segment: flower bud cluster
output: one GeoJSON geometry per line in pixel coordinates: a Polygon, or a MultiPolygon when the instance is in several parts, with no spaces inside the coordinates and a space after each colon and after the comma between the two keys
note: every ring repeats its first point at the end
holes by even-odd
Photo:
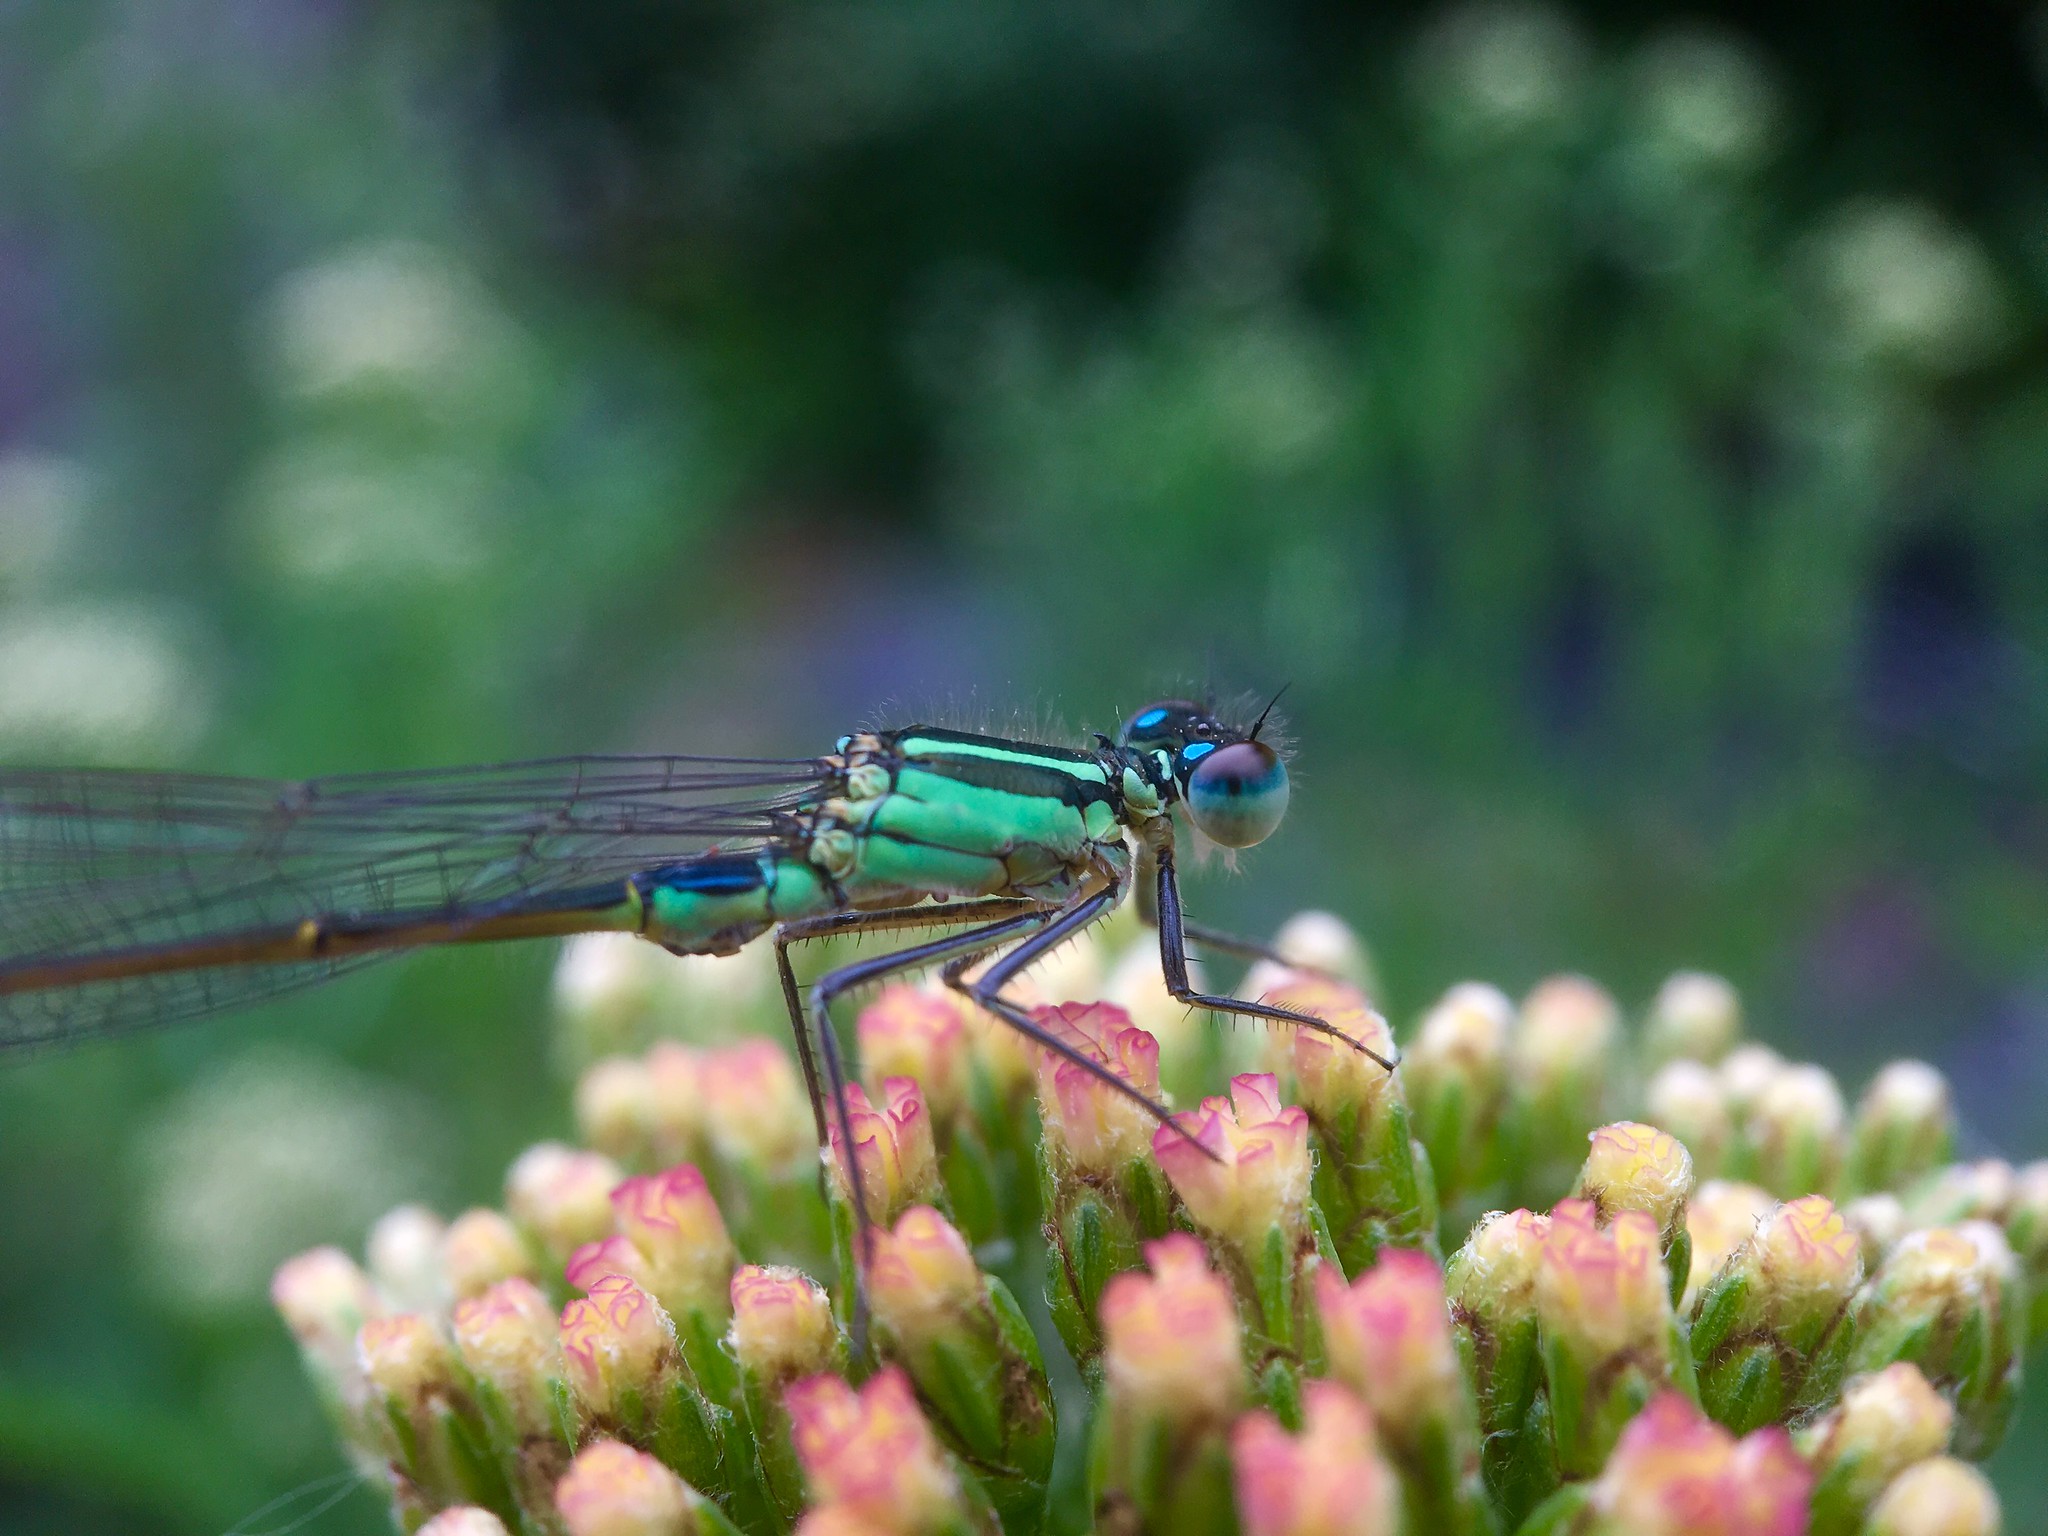
{"type": "Polygon", "coordinates": [[[1895,1061],[1850,1103],[1829,1073],[1744,1040],[1741,997],[1719,976],[1673,974],[1632,1026],[1607,990],[1579,975],[1542,980],[1520,1002],[1478,981],[1454,986],[1395,1040],[1357,936],[1327,914],[1303,915],[1238,989],[1323,1022],[1232,1046],[1166,996],[1151,939],[1124,917],[1018,983],[1038,1035],[1026,1040],[935,981],[882,987],[848,1020],[858,1081],[814,1114],[790,1051],[756,1031],[778,993],[768,972],[644,963],[646,945],[577,942],[556,981],[580,1144],[540,1143],[512,1163],[501,1209],[396,1209],[371,1229],[361,1262],[324,1247],[280,1267],[272,1294],[348,1455],[389,1494],[400,1525],[440,1536],[1016,1536],[1092,1526],[1133,1536],[1726,1536],[1996,1530],[1997,1500],[1977,1470],[2016,1415],[2023,1358],[2048,1325],[2048,1163],[1955,1162],[1953,1096],[1933,1066],[1895,1061]]]}

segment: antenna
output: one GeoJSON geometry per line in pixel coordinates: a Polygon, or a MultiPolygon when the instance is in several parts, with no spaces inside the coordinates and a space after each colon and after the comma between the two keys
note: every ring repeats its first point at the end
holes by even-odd
{"type": "Polygon", "coordinates": [[[1267,704],[1250,730],[1248,740],[1256,742],[1264,726],[1274,707],[1291,686],[1291,681],[1282,686],[1267,704]]]}

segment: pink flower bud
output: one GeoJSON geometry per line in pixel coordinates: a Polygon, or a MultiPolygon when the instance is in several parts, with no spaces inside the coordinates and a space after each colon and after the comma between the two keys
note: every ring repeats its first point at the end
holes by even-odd
{"type": "Polygon", "coordinates": [[[645,1060],[620,1055],[600,1059],[584,1072],[574,1089],[573,1108],[581,1140],[608,1156],[631,1162],[644,1156],[654,1137],[655,1111],[655,1084],[645,1060]]]}
{"type": "Polygon", "coordinates": [[[1603,987],[1583,976],[1557,975],[1540,982],[1523,1001],[1510,1049],[1514,1069],[1524,1076],[1531,1097],[1545,1098],[1582,1076],[1603,1077],[1621,1024],[1618,1007],[1603,987]]]}
{"type": "Polygon", "coordinates": [[[509,1536],[504,1525],[490,1511],[474,1506],[456,1506],[444,1510],[419,1528],[415,1536],[509,1536]]]}
{"type": "Polygon", "coordinates": [[[966,1094],[969,1039],[964,1006],[952,994],[905,984],[887,985],[858,1016],[857,1033],[864,1078],[875,1085],[892,1076],[914,1078],[920,1085],[933,1114],[945,1122],[961,1109],[966,1094]]]}
{"type": "Polygon", "coordinates": [[[793,1444],[817,1506],[846,1506],[852,1513],[900,1536],[930,1531],[948,1522],[960,1494],[958,1482],[916,1403],[909,1378],[894,1365],[876,1374],[858,1392],[837,1375],[818,1375],[796,1382],[783,1396],[791,1420],[793,1444]]]}
{"type": "Polygon", "coordinates": [[[816,1138],[809,1100],[787,1055],[771,1040],[758,1038],[704,1053],[698,1063],[698,1080],[706,1127],[713,1151],[721,1161],[781,1176],[796,1171],[809,1155],[816,1138]]]}
{"type": "MultiPolygon", "coordinates": [[[[847,1120],[850,1124],[868,1217],[877,1222],[889,1221],[910,1202],[936,1194],[939,1181],[931,1122],[915,1079],[894,1077],[884,1080],[885,1104],[876,1109],[858,1083],[847,1086],[847,1120]]],[[[827,1122],[834,1175],[842,1193],[846,1190],[847,1160],[838,1116],[828,1110],[827,1122]]]]}
{"type": "Polygon", "coordinates": [[[644,1059],[648,1085],[648,1110],[656,1156],[664,1160],[682,1160],[694,1154],[706,1133],[707,1113],[701,1080],[703,1053],[674,1041],[660,1041],[649,1049],[644,1059]]]}
{"type": "Polygon", "coordinates": [[[533,1257],[510,1219],[494,1209],[479,1207],[465,1212],[451,1223],[443,1240],[441,1256],[445,1286],[450,1298],[458,1300],[479,1294],[505,1278],[532,1275],[533,1257]]]}
{"type": "Polygon", "coordinates": [[[557,1372],[559,1346],[556,1315],[544,1296],[530,1281],[517,1277],[500,1282],[480,1295],[456,1303],[450,1321],[458,1355],[475,1378],[497,1390],[524,1433],[544,1431],[549,1417],[548,1384],[557,1372]]]}
{"type": "Polygon", "coordinates": [[[652,1265],[630,1239],[619,1234],[595,1242],[583,1244],[574,1251],[564,1265],[564,1279],[568,1286],[578,1291],[589,1292],[597,1281],[609,1275],[623,1275],[650,1292],[654,1289],[652,1265]]]}
{"type": "Polygon", "coordinates": [[[1292,1235],[1303,1219],[1310,1180],[1307,1113],[1299,1107],[1280,1105],[1276,1080],[1271,1074],[1243,1074],[1233,1078],[1231,1099],[1206,1098],[1198,1112],[1176,1116],[1174,1126],[1158,1126],[1153,1135],[1153,1154],[1198,1224],[1248,1250],[1262,1246],[1267,1232],[1276,1226],[1292,1235]]]}
{"type": "MultiPolygon", "coordinates": [[[[1293,1069],[1304,1105],[1319,1117],[1332,1118],[1345,1109],[1379,1101],[1395,1091],[1393,1075],[1370,1056],[1322,1032],[1298,1027],[1287,1030],[1293,1069]]],[[[1345,983],[1301,972],[1266,995],[1266,1002],[1317,1017],[1389,1061],[1395,1057],[1392,1035],[1385,1019],[1371,1007],[1363,992],[1345,983]]]]}
{"type": "MultiPolygon", "coordinates": [[[[1050,1051],[1040,1051],[1038,1066],[1039,1101],[1046,1135],[1082,1173],[1106,1174],[1144,1154],[1156,1122],[1146,1110],[1081,1066],[1050,1051]]],[[[1115,1005],[1071,1003],[1034,1010],[1033,1018],[1039,1025],[1088,1058],[1101,1064],[1154,1101],[1160,1092],[1158,1041],[1131,1022],[1129,1014],[1115,1005]]]]}
{"type": "Polygon", "coordinates": [[[371,1228],[366,1245],[367,1265],[387,1303],[394,1309],[424,1311],[438,1309],[442,1300],[442,1273],[441,1250],[446,1229],[440,1218],[425,1206],[408,1203],[386,1212],[371,1228]]]}
{"type": "Polygon", "coordinates": [[[401,1313],[371,1318],[364,1323],[357,1337],[358,1362],[365,1377],[381,1394],[410,1414],[416,1412],[432,1399],[448,1393],[455,1381],[452,1358],[446,1341],[430,1319],[417,1313],[401,1313]]]}
{"type": "Polygon", "coordinates": [[[1244,1375],[1238,1318],[1230,1286],[1209,1267],[1208,1254],[1196,1238],[1176,1232],[1145,1246],[1150,1275],[1127,1271],[1113,1276],[1103,1291],[1098,1312],[1105,1337],[1104,1371],[1111,1395],[1142,1413],[1159,1415],[1171,1421],[1227,1417],[1243,1399],[1244,1375]]]}
{"type": "Polygon", "coordinates": [[[729,1286],[733,1315],[728,1339],[741,1366],[771,1381],[786,1381],[829,1369],[836,1344],[836,1331],[826,1291],[813,1280],[794,1268],[742,1265],[734,1272],[729,1286]]]}
{"type": "Polygon", "coordinates": [[[1606,1358],[1643,1344],[1665,1345],[1670,1318],[1669,1295],[1655,1220],[1642,1212],[1620,1212],[1605,1230],[1598,1228],[1590,1202],[1566,1199],[1553,1210],[1536,1275],[1536,1303],[1545,1331],[1568,1341],[1595,1358],[1606,1358]]]}
{"type": "Polygon", "coordinates": [[[357,1263],[337,1247],[315,1248],[286,1261],[275,1273],[271,1286],[271,1300],[308,1359],[332,1379],[355,1369],[355,1338],[365,1322],[385,1310],[373,1284],[357,1263]]]}
{"type": "Polygon", "coordinates": [[[900,1338],[917,1339],[928,1336],[982,1301],[983,1279],[965,1239],[939,1212],[927,1206],[912,1206],[898,1220],[893,1231],[881,1228],[874,1232],[868,1274],[869,1293],[881,1322],[900,1338]]]}
{"type": "Polygon", "coordinates": [[[558,1263],[580,1245],[608,1235],[613,1225],[609,1194],[622,1175],[612,1160],[594,1152],[578,1152],[556,1143],[541,1143],[526,1150],[513,1164],[506,1178],[506,1205],[514,1219],[534,1235],[558,1263]]]}
{"type": "Polygon", "coordinates": [[[1686,1222],[1692,1245],[1690,1266],[1683,1308],[1688,1311],[1724,1262],[1752,1237],[1760,1220],[1775,1207],[1772,1197],[1758,1186],[1734,1181],[1707,1180],[1687,1207],[1686,1222]]]}
{"type": "Polygon", "coordinates": [[[1411,1426],[1442,1419],[1454,1409],[1464,1389],[1442,1274],[1435,1261],[1417,1250],[1384,1249],[1377,1264],[1348,1286],[1328,1267],[1317,1271],[1317,1297],[1332,1376],[1358,1392],[1379,1419],[1387,1423],[1411,1426]]]}
{"type": "Polygon", "coordinates": [[[1309,1381],[1304,1388],[1304,1430],[1299,1436],[1289,1435],[1271,1414],[1261,1411],[1245,1415],[1235,1424],[1231,1438],[1238,1506],[1245,1536],[1389,1536],[1400,1527],[1400,1495],[1396,1479],[1379,1452],[1369,1413],[1349,1392],[1327,1381],[1309,1381]]]}
{"type": "Polygon", "coordinates": [[[729,1281],[736,1253],[718,1207],[700,1170],[686,1163],[660,1173],[627,1179],[612,1191],[611,1198],[618,1230],[645,1258],[649,1276],[647,1286],[673,1315],[698,1310],[722,1314],[728,1302],[729,1281]]]}
{"type": "Polygon", "coordinates": [[[1630,1536],[1801,1536],[1805,1529],[1814,1477],[1782,1428],[1770,1425],[1738,1441],[1678,1393],[1664,1391],[1627,1425],[1591,1492],[1601,1531],[1630,1536]]]}
{"type": "Polygon", "coordinates": [[[675,1350],[673,1324],[654,1299],[629,1279],[615,1274],[597,1279],[588,1296],[569,1302],[560,1316],[559,1340],[568,1380],[578,1398],[593,1415],[613,1415],[629,1393],[645,1394],[675,1350]]]}
{"type": "Polygon", "coordinates": [[[1882,1492],[1871,1509],[1865,1529],[1872,1536],[1997,1536],[2002,1528],[2002,1514],[1996,1493],[1983,1473],[1968,1463],[1949,1456],[1935,1456],[1907,1468],[1882,1492]]]}
{"type": "Polygon", "coordinates": [[[691,1489],[658,1460],[613,1440],[598,1440],[579,1452],[555,1488],[555,1503],[570,1536],[687,1536],[696,1529],[691,1489]]]}

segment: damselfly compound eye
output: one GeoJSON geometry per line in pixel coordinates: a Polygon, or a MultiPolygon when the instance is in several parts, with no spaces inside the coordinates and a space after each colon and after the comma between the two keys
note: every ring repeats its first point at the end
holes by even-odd
{"type": "Polygon", "coordinates": [[[1276,753],[1262,742],[1246,741],[1207,750],[1206,744],[1185,750],[1181,759],[1186,769],[1186,803],[1196,827],[1214,841],[1229,848],[1251,847],[1267,838],[1277,828],[1287,808],[1290,792],[1287,771],[1276,753]]]}

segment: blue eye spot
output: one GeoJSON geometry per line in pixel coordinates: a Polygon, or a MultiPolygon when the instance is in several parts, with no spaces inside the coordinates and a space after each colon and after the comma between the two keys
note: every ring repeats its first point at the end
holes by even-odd
{"type": "Polygon", "coordinates": [[[1155,727],[1165,720],[1167,711],[1162,708],[1154,708],[1139,715],[1131,722],[1134,727],[1140,729],[1149,729],[1155,727]]]}
{"type": "Polygon", "coordinates": [[[1199,742],[1191,744],[1184,749],[1182,755],[1184,760],[1189,763],[1195,762],[1216,750],[1215,743],[1199,742]]]}

